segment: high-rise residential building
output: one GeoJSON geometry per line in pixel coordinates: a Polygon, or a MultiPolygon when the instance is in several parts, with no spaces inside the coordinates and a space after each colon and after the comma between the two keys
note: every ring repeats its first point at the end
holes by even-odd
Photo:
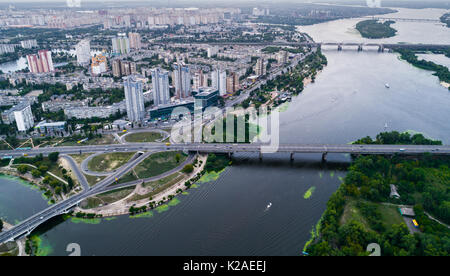
{"type": "Polygon", "coordinates": [[[130,39],[123,35],[117,37],[112,39],[112,48],[113,54],[119,55],[124,54],[128,54],[130,51],[130,39]]]}
{"type": "Polygon", "coordinates": [[[236,93],[240,88],[239,80],[239,76],[237,73],[233,72],[227,77],[227,82],[226,89],[227,93],[232,94],[236,93]]]}
{"type": "Polygon", "coordinates": [[[266,66],[264,58],[262,58],[262,57],[258,59],[256,64],[255,67],[255,74],[259,76],[262,76],[266,74],[266,66]]]}
{"type": "Polygon", "coordinates": [[[173,85],[175,88],[175,93],[177,98],[180,99],[186,98],[190,96],[191,94],[192,89],[191,84],[191,78],[190,71],[189,67],[180,65],[181,64],[174,64],[173,67],[173,85]]]}
{"type": "Polygon", "coordinates": [[[13,53],[15,52],[15,49],[16,45],[14,44],[0,44],[0,54],[13,53]]]}
{"type": "Polygon", "coordinates": [[[194,75],[193,82],[193,90],[197,90],[201,87],[208,87],[208,80],[207,75],[205,75],[201,69],[197,71],[196,71],[194,75]]]}
{"type": "Polygon", "coordinates": [[[139,33],[135,33],[129,32],[128,36],[130,45],[130,48],[133,49],[137,50],[141,49],[142,45],[141,44],[141,35],[139,33]]]}
{"type": "Polygon", "coordinates": [[[153,93],[154,105],[157,106],[165,104],[167,104],[170,102],[169,83],[169,72],[158,68],[151,70],[153,89],[153,93]]]}
{"type": "Polygon", "coordinates": [[[86,39],[82,40],[75,46],[76,53],[78,66],[79,65],[83,65],[81,66],[87,65],[89,64],[91,59],[90,48],[90,41],[86,39]]]}
{"type": "Polygon", "coordinates": [[[227,92],[226,89],[226,83],[227,75],[225,70],[221,70],[217,69],[213,71],[212,71],[211,75],[212,83],[212,87],[218,90],[219,90],[219,95],[221,96],[225,96],[227,92]]]}
{"type": "Polygon", "coordinates": [[[92,57],[91,69],[91,73],[94,75],[98,75],[107,71],[108,67],[107,66],[107,61],[106,57],[101,54],[92,57]]]}
{"type": "Polygon", "coordinates": [[[27,55],[27,57],[28,67],[31,73],[45,73],[52,72],[54,71],[54,67],[52,59],[51,52],[47,50],[40,50],[37,55],[35,54],[27,55]]]}
{"type": "Polygon", "coordinates": [[[127,113],[129,121],[136,122],[141,122],[145,117],[145,112],[143,90],[143,85],[142,81],[136,79],[136,77],[132,75],[133,76],[124,77],[124,86],[126,106],[127,113]]]}
{"type": "Polygon", "coordinates": [[[217,47],[215,46],[211,46],[213,47],[209,47],[207,50],[207,57],[210,58],[218,54],[218,50],[219,51],[217,47]]]}
{"type": "Polygon", "coordinates": [[[128,61],[124,61],[117,59],[116,59],[112,61],[112,66],[113,76],[116,77],[126,76],[137,73],[137,69],[136,64],[135,62],[128,61]]]}
{"type": "Polygon", "coordinates": [[[286,51],[281,51],[277,54],[276,58],[277,56],[277,63],[282,64],[286,64],[288,61],[288,52],[286,51]]]}
{"type": "Polygon", "coordinates": [[[38,44],[36,39],[32,40],[29,40],[21,41],[21,47],[25,49],[30,49],[36,47],[38,47],[38,44]]]}
{"type": "Polygon", "coordinates": [[[18,130],[21,131],[26,131],[33,127],[34,125],[34,121],[33,116],[29,102],[23,102],[12,108],[14,109],[14,116],[18,130]]]}

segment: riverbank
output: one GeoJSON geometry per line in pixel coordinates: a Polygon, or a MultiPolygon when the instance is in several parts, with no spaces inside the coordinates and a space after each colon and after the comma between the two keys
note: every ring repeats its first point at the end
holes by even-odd
{"type": "Polygon", "coordinates": [[[203,171],[207,162],[208,155],[199,155],[197,158],[197,162],[198,166],[194,166],[194,170],[190,173],[176,178],[176,183],[153,196],[148,196],[152,191],[152,187],[146,187],[143,183],[138,184],[132,192],[122,199],[107,205],[95,208],[85,209],[77,207],[74,212],[77,213],[86,213],[93,214],[98,217],[111,217],[130,214],[130,208],[139,209],[149,206],[160,206],[172,200],[178,194],[182,193],[190,187],[184,184],[198,177],[203,171]]]}
{"type": "MultiPolygon", "coordinates": [[[[8,252],[0,252],[0,256],[28,256],[28,255],[25,250],[25,245],[26,241],[25,238],[21,238],[23,239],[20,239],[10,243],[8,252]],[[12,244],[15,243],[15,245],[12,244]]],[[[10,224],[5,221],[3,221],[3,230],[5,231],[10,229],[14,226],[10,224]]],[[[3,245],[6,246],[6,245],[7,244],[3,245]]]]}

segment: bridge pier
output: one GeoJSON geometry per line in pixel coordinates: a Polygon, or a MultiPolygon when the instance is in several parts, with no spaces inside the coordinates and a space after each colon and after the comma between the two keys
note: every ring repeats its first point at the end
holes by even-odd
{"type": "Polygon", "coordinates": [[[358,52],[364,51],[363,50],[363,45],[361,44],[359,45],[358,46],[358,52]]]}
{"type": "Polygon", "coordinates": [[[384,45],[379,45],[378,52],[384,52],[384,45]]]}
{"type": "Polygon", "coordinates": [[[290,161],[294,161],[294,153],[292,153],[294,152],[290,153],[290,161]]]}
{"type": "Polygon", "coordinates": [[[342,44],[338,44],[338,51],[342,51],[342,44]]]}
{"type": "Polygon", "coordinates": [[[263,157],[262,152],[259,152],[259,160],[262,161],[263,157]]]}
{"type": "Polygon", "coordinates": [[[231,159],[234,153],[232,152],[228,152],[228,158],[231,159]]]}
{"type": "Polygon", "coordinates": [[[322,162],[326,162],[327,160],[327,152],[326,152],[322,154],[322,162]]]}

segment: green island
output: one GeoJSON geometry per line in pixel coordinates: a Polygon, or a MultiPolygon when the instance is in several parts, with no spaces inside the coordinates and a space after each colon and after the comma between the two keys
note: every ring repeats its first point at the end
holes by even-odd
{"type": "MultiPolygon", "coordinates": [[[[397,49],[396,52],[400,53],[400,58],[406,61],[416,67],[421,69],[430,71],[434,71],[434,75],[438,77],[440,81],[450,83],[450,73],[449,69],[445,66],[437,64],[433,62],[424,60],[419,60],[416,53],[423,51],[413,51],[405,49],[397,49]]],[[[443,53],[448,57],[450,56],[450,50],[448,50],[443,53]]]]}
{"type": "MultiPolygon", "coordinates": [[[[450,230],[448,225],[450,221],[450,159],[443,157],[433,156],[425,154],[420,156],[359,156],[354,159],[342,184],[329,200],[325,211],[321,219],[312,232],[312,238],[305,246],[303,254],[317,256],[366,256],[371,253],[365,250],[370,243],[377,243],[380,247],[382,256],[409,256],[413,255],[422,256],[447,256],[450,252],[450,230]],[[400,212],[400,208],[407,206],[414,212],[408,214],[400,212]],[[399,197],[392,196],[392,184],[398,192],[399,197]],[[411,220],[416,219],[418,226],[414,227],[411,220]]],[[[411,135],[406,133],[391,132],[379,134],[374,140],[367,138],[358,141],[360,144],[364,142],[382,144],[389,142],[396,144],[412,144],[422,140],[425,144],[442,144],[438,141],[432,141],[425,138],[420,134],[411,135]]]]}
{"type": "Polygon", "coordinates": [[[379,20],[366,20],[357,23],[356,28],[364,38],[374,39],[387,38],[392,37],[396,35],[397,30],[396,30],[390,26],[396,22],[393,21],[387,21],[383,23],[379,22],[377,21],[379,20]]]}
{"type": "Polygon", "coordinates": [[[440,21],[445,24],[446,24],[449,29],[450,27],[450,13],[448,13],[444,14],[444,15],[440,17],[440,21]]]}

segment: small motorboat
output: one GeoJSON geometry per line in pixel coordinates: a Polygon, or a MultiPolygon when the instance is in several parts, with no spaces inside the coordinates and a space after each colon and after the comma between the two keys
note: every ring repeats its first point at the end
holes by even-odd
{"type": "Polygon", "coordinates": [[[387,83],[386,82],[385,87],[389,89],[390,87],[391,86],[387,83]]]}

